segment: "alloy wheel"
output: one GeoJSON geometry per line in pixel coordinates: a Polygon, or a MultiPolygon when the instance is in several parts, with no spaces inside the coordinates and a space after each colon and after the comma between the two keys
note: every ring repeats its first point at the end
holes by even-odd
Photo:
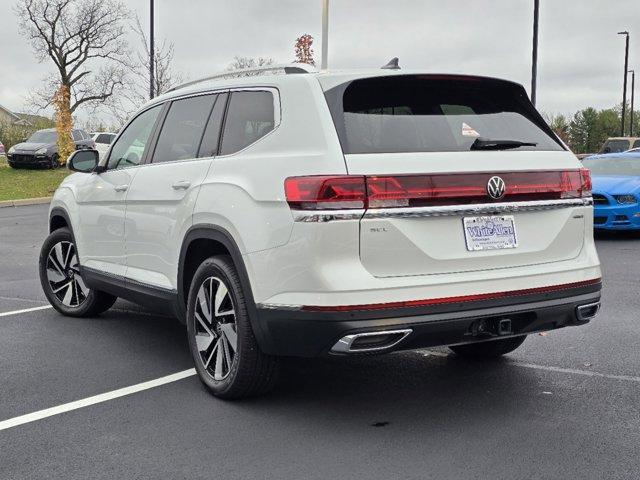
{"type": "Polygon", "coordinates": [[[236,315],[233,301],[227,286],[219,277],[209,277],[204,280],[199,289],[194,309],[195,335],[195,340],[198,351],[205,370],[217,381],[224,380],[229,374],[236,355],[237,345],[237,338],[236,315]]]}
{"type": "Polygon", "coordinates": [[[52,292],[61,303],[68,307],[78,307],[86,300],[90,290],[86,285],[80,274],[77,254],[73,243],[66,241],[62,241],[55,244],[49,251],[46,264],[46,273],[48,282],[52,292]]]}

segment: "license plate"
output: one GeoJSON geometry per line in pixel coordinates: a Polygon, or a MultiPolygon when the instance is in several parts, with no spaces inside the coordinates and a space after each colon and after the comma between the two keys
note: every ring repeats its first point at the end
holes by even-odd
{"type": "Polygon", "coordinates": [[[505,249],[517,248],[517,239],[514,216],[480,216],[478,217],[463,217],[463,223],[466,245],[468,251],[475,251],[505,249]]]}

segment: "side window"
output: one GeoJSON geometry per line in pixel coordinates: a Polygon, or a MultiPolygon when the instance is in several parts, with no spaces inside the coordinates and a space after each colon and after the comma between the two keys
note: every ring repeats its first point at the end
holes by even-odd
{"type": "Polygon", "coordinates": [[[116,169],[139,165],[142,159],[144,151],[162,106],[158,105],[145,111],[133,120],[127,127],[112,147],[108,162],[107,169],[116,169]]]}
{"type": "Polygon", "coordinates": [[[640,140],[635,140],[635,142],[633,144],[632,148],[640,148],[640,140]]]}
{"type": "Polygon", "coordinates": [[[78,141],[82,140],[82,136],[81,136],[79,131],[77,130],[72,130],[72,137],[74,141],[78,141]]]}
{"type": "Polygon", "coordinates": [[[109,145],[113,139],[112,135],[106,134],[98,134],[95,140],[96,143],[104,144],[109,145]]]}
{"type": "Polygon", "coordinates": [[[228,155],[241,150],[259,139],[275,128],[273,93],[265,91],[239,91],[231,94],[222,140],[221,155],[228,155]]]}
{"type": "Polygon", "coordinates": [[[196,158],[205,126],[215,100],[216,95],[199,96],[173,101],[165,120],[153,155],[153,163],[196,158]]]}
{"type": "Polygon", "coordinates": [[[221,129],[225,109],[228,96],[228,93],[219,94],[209,119],[202,141],[198,156],[201,157],[209,157],[216,156],[218,152],[221,129]]]}

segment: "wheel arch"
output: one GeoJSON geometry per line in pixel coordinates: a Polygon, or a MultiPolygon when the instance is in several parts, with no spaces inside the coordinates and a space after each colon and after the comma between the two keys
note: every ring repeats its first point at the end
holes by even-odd
{"type": "Polygon", "coordinates": [[[180,252],[177,285],[178,292],[176,309],[179,320],[184,323],[186,322],[186,307],[191,280],[197,268],[203,260],[214,255],[230,255],[238,274],[246,302],[250,320],[256,339],[263,350],[265,350],[267,338],[258,320],[257,312],[250,281],[242,255],[238,246],[232,235],[225,228],[211,224],[198,224],[193,226],[186,232],[180,252]]]}
{"type": "Polygon", "coordinates": [[[67,228],[73,233],[70,217],[67,212],[63,209],[59,207],[54,207],[51,211],[49,215],[49,233],[61,228],[67,228]]]}

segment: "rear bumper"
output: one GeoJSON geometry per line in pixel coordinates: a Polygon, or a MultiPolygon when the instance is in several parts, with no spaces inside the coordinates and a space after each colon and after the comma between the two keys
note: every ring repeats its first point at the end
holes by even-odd
{"type": "Polygon", "coordinates": [[[400,341],[389,348],[383,348],[378,351],[390,351],[467,343],[505,336],[521,335],[588,323],[590,318],[579,318],[578,307],[600,303],[601,282],[589,285],[549,292],[467,302],[416,307],[391,308],[382,310],[324,311],[308,311],[279,308],[266,308],[258,306],[257,313],[262,335],[261,347],[266,353],[277,355],[311,357],[335,353],[332,349],[345,336],[361,333],[410,330],[400,341]],[[509,320],[509,331],[501,332],[491,330],[503,320],[509,320]],[[489,325],[488,329],[477,328],[481,324],[489,325]]]}

